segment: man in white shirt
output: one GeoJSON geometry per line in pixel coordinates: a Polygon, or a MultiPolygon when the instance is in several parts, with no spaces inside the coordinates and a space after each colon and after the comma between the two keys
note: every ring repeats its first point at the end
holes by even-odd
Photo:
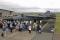
{"type": "Polygon", "coordinates": [[[31,25],[28,26],[29,33],[31,33],[31,25]]]}

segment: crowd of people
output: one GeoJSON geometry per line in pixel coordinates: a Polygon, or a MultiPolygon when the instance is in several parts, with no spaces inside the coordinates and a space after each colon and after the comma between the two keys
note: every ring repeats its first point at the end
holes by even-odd
{"type": "Polygon", "coordinates": [[[16,30],[21,32],[24,31],[29,31],[30,34],[32,30],[36,31],[41,32],[41,25],[38,23],[34,22],[34,23],[30,21],[26,21],[22,22],[18,21],[12,21],[2,20],[4,21],[0,21],[0,27],[3,31],[1,35],[2,36],[3,36],[5,31],[8,31],[12,33],[14,29],[16,32],[16,30]]]}

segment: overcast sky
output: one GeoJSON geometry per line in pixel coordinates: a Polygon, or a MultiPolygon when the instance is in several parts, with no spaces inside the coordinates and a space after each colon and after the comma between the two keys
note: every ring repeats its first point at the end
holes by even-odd
{"type": "Polygon", "coordinates": [[[0,8],[4,8],[1,6],[2,4],[9,5],[6,7],[13,7],[14,8],[13,4],[14,5],[16,5],[14,6],[20,8],[18,7],[22,8],[20,7],[24,8],[22,7],[27,8],[37,8],[37,9],[41,8],[41,9],[45,8],[46,10],[46,8],[53,9],[60,9],[60,0],[0,0],[0,4],[0,8]]]}

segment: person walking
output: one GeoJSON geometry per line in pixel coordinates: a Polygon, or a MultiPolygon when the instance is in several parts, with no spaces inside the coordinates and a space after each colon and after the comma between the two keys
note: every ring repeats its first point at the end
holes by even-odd
{"type": "Polygon", "coordinates": [[[30,34],[31,32],[31,23],[28,27],[28,30],[30,34]]]}
{"type": "Polygon", "coordinates": [[[13,24],[10,20],[10,32],[12,32],[13,28],[13,24]]]}
{"type": "Polygon", "coordinates": [[[33,26],[33,30],[35,31],[37,27],[37,23],[34,23],[33,26]]]}
{"type": "Polygon", "coordinates": [[[41,25],[38,25],[37,28],[37,30],[40,34],[41,32],[41,25]]]}
{"type": "Polygon", "coordinates": [[[0,27],[2,27],[2,31],[1,36],[4,37],[4,25],[3,27],[4,24],[2,22],[2,26],[0,23],[0,27]]]}
{"type": "Polygon", "coordinates": [[[0,28],[4,27],[3,26],[3,24],[1,20],[0,22],[0,28]]]}
{"type": "Polygon", "coordinates": [[[19,31],[22,31],[23,29],[23,24],[22,22],[19,26],[19,31]]]}
{"type": "Polygon", "coordinates": [[[20,30],[19,26],[20,28],[20,23],[18,21],[16,24],[16,30],[19,31],[20,30]]]}
{"type": "Polygon", "coordinates": [[[6,36],[6,33],[7,25],[6,21],[3,21],[3,25],[2,30],[3,30],[1,35],[2,37],[6,36]]]}
{"type": "Polygon", "coordinates": [[[42,31],[42,28],[40,24],[39,26],[39,33],[43,32],[42,31]]]}
{"type": "Polygon", "coordinates": [[[13,21],[12,24],[13,25],[13,29],[15,29],[17,23],[15,22],[17,21],[13,21]]]}

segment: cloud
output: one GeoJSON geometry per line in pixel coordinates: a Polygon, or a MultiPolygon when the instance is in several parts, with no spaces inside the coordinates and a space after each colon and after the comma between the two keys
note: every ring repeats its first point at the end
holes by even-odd
{"type": "MultiPolygon", "coordinates": [[[[28,11],[28,9],[31,11],[31,9],[28,8],[32,8],[33,10],[38,11],[39,10],[40,12],[41,10],[39,10],[38,8],[40,8],[43,9],[44,7],[46,10],[47,8],[51,8],[51,9],[60,9],[60,0],[0,0],[0,8],[4,8],[5,7],[5,8],[8,8],[13,10],[18,10],[19,11],[21,9],[22,11],[28,11]],[[34,8],[37,8],[37,9],[34,9],[34,8]],[[38,9],[38,10],[37,9],[38,9]]],[[[43,11],[44,11],[44,10],[43,11]]]]}
{"type": "Polygon", "coordinates": [[[16,4],[20,6],[27,7],[33,7],[46,8],[60,8],[60,0],[1,0],[0,2],[5,2],[7,4],[16,4]]]}

